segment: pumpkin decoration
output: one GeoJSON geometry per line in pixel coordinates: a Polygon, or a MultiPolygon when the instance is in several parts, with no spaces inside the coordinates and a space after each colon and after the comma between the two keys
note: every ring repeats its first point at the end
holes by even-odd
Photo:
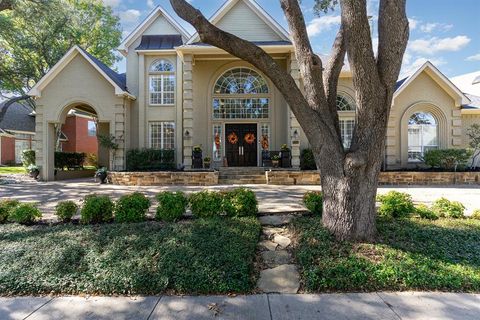
{"type": "Polygon", "coordinates": [[[228,135],[228,140],[230,144],[234,145],[238,143],[238,137],[236,133],[234,132],[233,132],[228,135]]]}
{"type": "Polygon", "coordinates": [[[244,138],[244,140],[247,144],[251,144],[250,145],[254,143],[256,138],[254,134],[252,133],[247,133],[244,138]]]}
{"type": "Polygon", "coordinates": [[[267,135],[262,135],[261,141],[261,145],[263,150],[268,150],[269,148],[269,140],[267,135]]]}

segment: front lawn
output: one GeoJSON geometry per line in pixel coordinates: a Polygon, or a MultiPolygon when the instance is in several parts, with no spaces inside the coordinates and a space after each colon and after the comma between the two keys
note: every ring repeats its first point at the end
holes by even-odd
{"type": "Polygon", "coordinates": [[[11,224],[0,226],[0,295],[61,294],[152,294],[171,293],[188,294],[245,293],[252,291],[255,285],[253,277],[253,262],[260,231],[260,226],[256,218],[234,218],[228,219],[199,220],[174,223],[147,222],[134,224],[114,224],[89,226],[69,225],[28,227],[11,224]]]}
{"type": "Polygon", "coordinates": [[[20,166],[10,167],[4,167],[0,166],[0,175],[3,174],[25,174],[26,172],[25,168],[20,166]]]}
{"type": "Polygon", "coordinates": [[[346,242],[340,243],[334,240],[321,224],[321,219],[317,217],[305,217],[294,222],[292,226],[298,237],[296,252],[296,258],[302,270],[302,277],[305,291],[312,292],[343,291],[406,290],[430,290],[480,292],[480,221],[468,219],[449,220],[445,219],[434,221],[415,219],[394,220],[378,219],[378,241],[374,244],[354,244],[346,242]]]}

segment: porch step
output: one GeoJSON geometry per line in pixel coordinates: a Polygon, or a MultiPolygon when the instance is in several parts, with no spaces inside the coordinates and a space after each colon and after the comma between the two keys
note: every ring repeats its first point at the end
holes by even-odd
{"type": "Polygon", "coordinates": [[[221,168],[219,171],[219,184],[266,184],[265,168],[248,167],[250,168],[221,168]]]}

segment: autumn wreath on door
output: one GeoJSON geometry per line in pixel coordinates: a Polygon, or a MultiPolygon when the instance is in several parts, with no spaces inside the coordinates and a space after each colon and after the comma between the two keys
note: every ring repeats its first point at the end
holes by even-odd
{"type": "Polygon", "coordinates": [[[255,135],[252,133],[247,133],[244,138],[244,140],[247,144],[251,144],[250,145],[254,143],[256,138],[255,139],[255,135]]]}
{"type": "Polygon", "coordinates": [[[236,133],[234,132],[233,132],[229,134],[227,138],[229,143],[233,145],[237,144],[238,142],[238,137],[236,133]]]}

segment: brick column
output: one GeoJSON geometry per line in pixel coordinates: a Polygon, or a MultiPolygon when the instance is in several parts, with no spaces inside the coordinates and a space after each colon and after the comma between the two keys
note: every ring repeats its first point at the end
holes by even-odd
{"type": "MultiPolygon", "coordinates": [[[[292,156],[292,166],[295,170],[300,168],[300,138],[301,128],[299,123],[289,106],[288,110],[289,116],[288,120],[290,136],[290,140],[292,156]]],[[[290,59],[290,73],[298,86],[300,86],[300,72],[298,64],[294,53],[292,53],[290,59]]]]}
{"type": "Polygon", "coordinates": [[[193,130],[193,77],[192,73],[193,67],[193,55],[184,55],[183,60],[184,65],[183,66],[183,165],[185,165],[185,169],[192,169],[192,160],[193,138],[194,131],[193,130]]]}

